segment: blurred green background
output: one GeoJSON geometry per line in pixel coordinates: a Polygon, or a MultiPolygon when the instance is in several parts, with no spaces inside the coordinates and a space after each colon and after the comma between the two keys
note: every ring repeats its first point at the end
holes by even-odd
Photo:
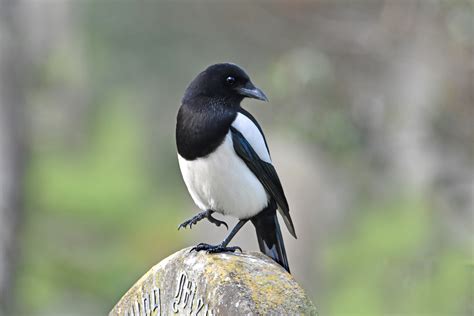
{"type": "MultiPolygon", "coordinates": [[[[105,315],[142,273],[174,251],[201,241],[218,242],[225,232],[204,222],[192,230],[177,231],[177,225],[197,212],[184,186],[177,163],[174,139],[175,116],[188,81],[209,64],[228,60],[243,66],[270,98],[270,104],[245,101],[244,107],[255,115],[265,130],[273,158],[286,191],[299,240],[284,232],[293,274],[309,294],[323,315],[474,315],[473,251],[474,221],[474,1],[372,1],[182,1],[64,1],[0,0],[0,307],[4,315],[105,315]]],[[[257,250],[253,229],[250,224],[233,242],[251,250],[257,250]]]]}

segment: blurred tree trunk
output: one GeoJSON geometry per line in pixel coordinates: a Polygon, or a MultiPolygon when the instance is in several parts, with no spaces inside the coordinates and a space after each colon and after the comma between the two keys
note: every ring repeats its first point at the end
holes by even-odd
{"type": "Polygon", "coordinates": [[[24,171],[25,150],[24,141],[24,128],[23,117],[25,85],[23,70],[25,63],[22,52],[22,38],[19,28],[19,24],[22,20],[19,16],[20,6],[16,0],[0,0],[0,315],[7,314],[7,309],[11,308],[13,300],[13,289],[16,262],[18,251],[18,233],[22,210],[22,182],[24,171]]]}

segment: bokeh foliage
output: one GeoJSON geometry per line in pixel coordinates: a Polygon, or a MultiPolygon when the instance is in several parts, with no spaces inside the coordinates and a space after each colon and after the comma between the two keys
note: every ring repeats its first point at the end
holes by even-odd
{"type": "Polygon", "coordinates": [[[327,249],[325,257],[325,276],[329,289],[326,296],[329,315],[383,315],[390,314],[394,311],[404,315],[454,315],[467,313],[472,293],[471,264],[463,250],[444,243],[429,206],[424,200],[402,197],[382,204],[370,205],[360,212],[354,223],[341,239],[327,249]]]}
{"type": "Polygon", "coordinates": [[[25,228],[24,257],[19,279],[19,288],[37,295],[24,295],[21,307],[27,310],[48,310],[77,300],[87,306],[101,306],[100,310],[105,313],[114,299],[122,295],[121,290],[134,282],[139,276],[144,266],[149,266],[176,250],[182,240],[176,229],[176,217],[185,209],[178,195],[164,183],[158,187],[145,168],[139,154],[143,151],[139,127],[130,110],[123,102],[123,96],[117,95],[115,99],[106,103],[101,109],[96,120],[91,142],[80,149],[44,148],[35,150],[28,174],[27,204],[28,212],[25,228]]]}
{"type": "MultiPolygon", "coordinates": [[[[24,219],[17,291],[19,315],[105,315],[124,292],[152,265],[190,242],[196,235],[176,231],[177,224],[192,214],[193,207],[181,181],[176,160],[173,133],[175,115],[184,87],[195,73],[211,62],[228,60],[243,64],[271,98],[271,107],[251,108],[262,122],[272,149],[280,137],[284,145],[294,145],[302,150],[292,154],[279,149],[280,160],[287,161],[304,154],[322,180],[319,188],[310,177],[283,182],[286,190],[305,180],[306,195],[324,196],[331,194],[350,203],[339,205],[339,218],[326,214],[323,199],[292,209],[300,238],[294,244],[301,248],[320,230],[321,242],[310,243],[302,258],[290,258],[291,263],[303,262],[309,271],[293,271],[311,294],[322,315],[468,315],[473,313],[472,239],[454,238],[446,223],[449,216],[434,205],[434,193],[391,178],[394,173],[398,180],[410,177],[409,170],[390,170],[390,158],[395,161],[411,148],[399,146],[396,152],[387,150],[397,129],[399,99],[389,94],[386,113],[376,107],[376,115],[390,117],[377,127],[369,110],[363,112],[350,94],[367,86],[377,101],[379,89],[394,90],[393,78],[381,80],[383,72],[399,59],[403,65],[407,58],[396,49],[406,44],[404,24],[390,19],[392,1],[362,1],[357,5],[347,1],[332,4],[323,2],[268,5],[236,2],[219,5],[211,2],[200,4],[147,1],[80,1],[70,4],[73,20],[66,40],[53,47],[45,60],[35,69],[28,110],[32,124],[31,153],[26,178],[24,219]],[[374,36],[377,50],[364,51],[359,42],[374,36]],[[299,230],[309,217],[307,211],[319,212],[309,228],[299,230]],[[382,41],[400,29],[401,37],[387,43],[382,41]],[[379,27],[384,14],[389,17],[388,31],[379,27]]],[[[447,16],[441,39],[461,52],[464,46],[447,35],[452,28],[458,35],[458,16],[464,21],[465,4],[459,0],[460,11],[450,4],[433,5],[442,17],[447,16]]],[[[446,112],[460,123],[464,107],[439,110],[439,125],[456,136],[457,123],[443,121],[446,112]]],[[[434,92],[433,102],[456,104],[455,92],[450,91],[434,92]]],[[[427,26],[420,34],[431,34],[427,26]]],[[[409,15],[410,5],[401,11],[409,15]]],[[[468,135],[462,145],[472,140],[468,135]]]]}

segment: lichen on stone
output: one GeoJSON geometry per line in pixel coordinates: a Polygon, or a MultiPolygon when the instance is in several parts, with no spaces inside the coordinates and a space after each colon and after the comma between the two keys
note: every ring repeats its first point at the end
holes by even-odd
{"type": "Polygon", "coordinates": [[[110,313],[111,316],[120,315],[170,315],[174,314],[211,315],[316,315],[316,310],[304,291],[290,274],[268,257],[260,253],[231,253],[209,254],[202,252],[190,252],[190,248],[186,248],[168,257],[156,265],[139,280],[122,298],[110,313]]]}

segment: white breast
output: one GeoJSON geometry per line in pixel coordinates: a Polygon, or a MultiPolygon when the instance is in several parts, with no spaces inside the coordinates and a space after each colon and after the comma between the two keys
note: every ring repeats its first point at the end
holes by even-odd
{"type": "Polygon", "coordinates": [[[205,157],[196,159],[191,161],[187,161],[178,154],[179,165],[186,185],[194,201],[200,209],[205,210],[210,209],[228,215],[243,219],[254,216],[267,206],[268,200],[267,194],[261,183],[245,164],[237,155],[233,147],[232,138],[230,132],[226,136],[224,142],[212,153],[205,157]]]}

